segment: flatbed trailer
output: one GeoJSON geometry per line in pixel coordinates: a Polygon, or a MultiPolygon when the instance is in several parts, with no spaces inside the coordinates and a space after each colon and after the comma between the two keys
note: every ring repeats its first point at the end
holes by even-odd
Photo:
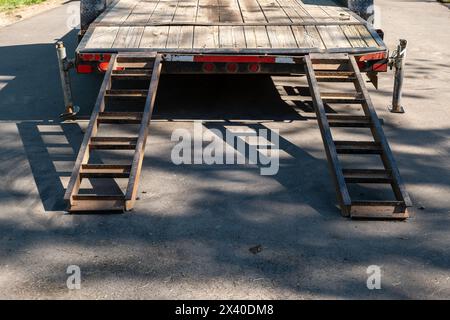
{"type": "Polygon", "coordinates": [[[344,216],[358,218],[404,219],[408,217],[407,209],[411,204],[368,92],[362,73],[367,73],[373,82],[377,73],[387,71],[388,52],[379,33],[352,11],[329,0],[312,1],[288,0],[115,0],[89,24],[82,24],[81,40],[76,50],[76,68],[79,73],[106,72],[65,196],[70,212],[91,211],[131,210],[135,202],[147,135],[161,73],[179,74],[183,73],[220,74],[275,74],[306,75],[332,177],[336,188],[339,205],[344,216]],[[349,184],[388,184],[393,191],[394,199],[356,200],[351,196],[349,184]],[[119,194],[86,193],[82,187],[82,179],[121,179],[128,179],[125,191],[119,194]],[[133,152],[131,164],[98,162],[99,156],[91,156],[100,150],[128,150],[133,152]],[[360,155],[378,157],[382,166],[374,168],[367,164],[367,168],[342,167],[341,155],[360,155]],[[136,136],[110,136],[102,132],[102,124],[117,125],[138,125],[136,136]],[[339,140],[332,134],[332,127],[346,130],[367,129],[367,140],[339,140]],[[334,105],[360,105],[360,115],[349,112],[328,114],[325,107],[334,105]],[[330,92],[320,84],[352,85],[347,91],[330,92]],[[120,110],[115,107],[129,105],[120,110]]]}
{"type": "MultiPolygon", "coordinates": [[[[248,55],[280,57],[277,61],[281,65],[285,56],[296,57],[312,53],[349,53],[355,55],[364,71],[386,71],[387,49],[381,37],[367,22],[350,10],[330,0],[309,1],[293,0],[114,0],[82,33],[82,38],[76,50],[78,72],[85,73],[101,70],[105,72],[110,53],[129,52],[155,52],[169,54],[168,62],[186,61],[195,62],[208,62],[204,55],[215,55],[214,62],[220,62],[218,55],[244,56],[248,55]]],[[[175,73],[204,72],[228,72],[223,68],[206,69],[190,64],[188,68],[164,68],[163,72],[175,73]]],[[[253,68],[254,72],[287,73],[284,67],[270,64],[270,68],[253,68]]],[[[247,72],[248,68],[244,67],[230,72],[247,72]]],[[[273,60],[261,59],[262,63],[273,60]]],[[[222,62],[229,62],[229,57],[222,62]]]]}

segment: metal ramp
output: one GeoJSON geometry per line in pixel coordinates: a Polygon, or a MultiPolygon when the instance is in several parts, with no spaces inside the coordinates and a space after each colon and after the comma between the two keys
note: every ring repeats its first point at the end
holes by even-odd
{"type": "Polygon", "coordinates": [[[64,198],[68,202],[68,212],[85,211],[117,211],[132,210],[136,198],[137,190],[148,132],[148,128],[153,110],[161,69],[161,56],[155,53],[124,53],[112,56],[87,128],[79,152],[64,198]],[[121,192],[110,194],[96,192],[94,183],[88,193],[80,188],[83,179],[127,179],[126,190],[121,192]],[[98,157],[91,155],[100,150],[112,151],[119,150],[128,150],[132,152],[132,160],[130,164],[100,163],[98,157]],[[118,126],[131,125],[139,126],[136,131],[138,135],[116,136],[102,134],[101,124],[106,124],[118,126]],[[107,109],[111,102],[131,104],[137,112],[121,111],[112,111],[107,109]],[[125,87],[119,83],[127,83],[125,87]]]}
{"type": "Polygon", "coordinates": [[[411,206],[411,201],[400,176],[398,169],[371,100],[358,66],[353,56],[345,54],[313,54],[305,56],[305,69],[328,161],[336,188],[339,204],[343,215],[351,218],[406,219],[408,215],[407,208],[411,206]],[[396,200],[352,200],[349,190],[349,184],[390,184],[396,200]],[[341,155],[367,155],[380,157],[384,169],[362,168],[343,168],[341,159],[341,155]],[[368,141],[334,140],[331,128],[349,129],[360,128],[367,128],[372,138],[368,141]],[[363,114],[359,115],[333,114],[326,114],[325,104],[352,104],[361,105],[363,114]],[[318,85],[323,82],[332,83],[353,83],[355,92],[326,92],[318,85]]]}

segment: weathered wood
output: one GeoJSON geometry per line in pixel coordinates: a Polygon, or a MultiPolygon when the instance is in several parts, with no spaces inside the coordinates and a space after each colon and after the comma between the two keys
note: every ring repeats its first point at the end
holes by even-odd
{"type": "Polygon", "coordinates": [[[194,26],[170,26],[168,36],[168,40],[166,46],[168,48],[193,48],[194,26]]]}
{"type": "Polygon", "coordinates": [[[206,27],[204,26],[197,26],[195,27],[194,28],[194,48],[218,48],[219,46],[219,27],[217,26],[206,27]]]}
{"type": "MultiPolygon", "coordinates": [[[[111,124],[117,123],[119,124],[123,124],[127,123],[132,124],[138,124],[140,123],[143,116],[143,114],[139,112],[100,112],[100,113],[98,117],[98,123],[111,124]]],[[[146,99],[146,97],[143,98],[146,99]]]]}
{"type": "Polygon", "coordinates": [[[354,27],[356,26],[348,25],[342,25],[341,28],[343,31],[349,42],[354,48],[367,47],[367,43],[363,40],[360,34],[356,28],[354,27]]]}
{"type": "Polygon", "coordinates": [[[131,209],[135,201],[137,188],[148,131],[148,127],[156,95],[156,91],[161,70],[161,56],[153,53],[130,53],[126,55],[113,55],[103,83],[79,152],[65,196],[65,200],[69,203],[69,212],[117,210],[121,211],[131,209]],[[128,178],[126,194],[108,195],[91,194],[79,193],[81,182],[84,179],[105,179],[128,178]],[[148,75],[151,69],[145,68],[137,70],[136,65],[146,66],[151,62],[152,71],[148,90],[138,89],[116,89],[111,87],[113,79],[117,74],[113,74],[113,70],[117,68],[114,73],[129,75],[148,75]],[[129,150],[134,152],[132,165],[88,163],[91,153],[96,150],[129,150]],[[145,102],[143,112],[105,111],[105,101],[106,97],[118,97],[125,98],[128,102],[135,98],[144,98],[145,102]],[[139,124],[139,136],[133,137],[97,136],[101,123],[116,124],[139,124]],[[131,65],[133,69],[127,71],[126,65],[131,65]]]}
{"type": "Polygon", "coordinates": [[[336,147],[333,141],[324,105],[322,101],[319,86],[316,79],[312,62],[309,56],[305,57],[306,72],[310,90],[313,101],[314,104],[319,126],[324,144],[324,148],[326,153],[331,172],[335,185],[339,202],[343,215],[348,216],[349,214],[349,209],[351,205],[351,200],[343,174],[342,169],[337,156],[336,147]]]}
{"type": "Polygon", "coordinates": [[[144,155],[145,146],[148,134],[148,129],[153,111],[156,97],[162,65],[161,64],[161,56],[157,55],[154,63],[152,79],[149,86],[147,99],[143,113],[135,152],[132,163],[132,167],[127,188],[125,195],[125,204],[126,210],[130,210],[133,206],[135,201],[138,187],[138,183],[142,166],[142,163],[144,155]]]}
{"type": "Polygon", "coordinates": [[[131,167],[130,165],[122,165],[100,164],[83,164],[80,173],[80,178],[128,178],[130,173],[131,167]]]}
{"type": "Polygon", "coordinates": [[[353,201],[350,211],[351,217],[354,219],[394,219],[403,220],[409,217],[407,206],[401,201],[353,201]]]}
{"type": "Polygon", "coordinates": [[[335,52],[364,53],[367,48],[384,50],[384,45],[373,30],[368,30],[364,22],[359,20],[350,12],[344,8],[336,6],[331,2],[305,3],[300,0],[136,0],[118,0],[97,19],[91,25],[76,51],[86,52],[96,49],[103,52],[109,49],[115,52],[149,49],[161,52],[185,52],[194,53],[197,49],[205,53],[225,53],[231,49],[238,49],[244,53],[281,53],[286,54],[291,52],[297,54],[326,51],[335,52]]]}
{"type": "Polygon", "coordinates": [[[379,121],[355,59],[353,56],[344,55],[316,54],[305,57],[306,69],[312,95],[328,159],[335,183],[341,208],[342,214],[353,218],[398,219],[404,219],[408,217],[407,207],[411,204],[408,194],[407,194],[383,132],[379,121]],[[397,201],[352,201],[347,188],[347,183],[358,184],[386,184],[391,186],[397,201]],[[344,169],[340,167],[338,155],[350,155],[375,155],[381,157],[384,169],[344,169]],[[330,127],[351,128],[369,128],[374,141],[351,141],[333,140],[330,131],[330,127]],[[355,91],[351,93],[345,92],[326,92],[320,91],[315,78],[316,73],[323,77],[333,78],[336,82],[345,77],[352,77],[355,91]],[[334,114],[326,115],[322,102],[333,102],[348,103],[347,99],[356,100],[361,104],[365,115],[348,115],[334,114]],[[349,71],[334,70],[316,71],[315,68],[319,66],[337,63],[349,71]],[[343,194],[348,196],[346,205],[343,194]]]}
{"type": "Polygon", "coordinates": [[[368,91],[365,85],[361,74],[358,72],[359,68],[354,57],[350,56],[350,64],[357,77],[357,81],[355,82],[356,90],[362,94],[366,102],[362,105],[365,113],[371,120],[373,124],[372,133],[376,141],[380,144],[383,151],[382,158],[385,167],[391,171],[392,176],[394,183],[392,184],[393,190],[398,200],[404,201],[406,207],[410,207],[412,204],[411,200],[401,177],[395,160],[384,133],[374,107],[368,91]]]}
{"type": "Polygon", "coordinates": [[[260,6],[257,1],[253,0],[239,0],[239,4],[242,15],[245,24],[246,23],[250,23],[252,22],[257,23],[264,22],[268,22],[260,6]]]}
{"type": "Polygon", "coordinates": [[[262,26],[245,26],[244,29],[245,36],[247,47],[248,48],[271,48],[271,46],[269,38],[267,32],[266,27],[262,26]]]}
{"type": "Polygon", "coordinates": [[[244,33],[244,27],[240,26],[220,26],[219,29],[219,41],[220,47],[227,48],[235,48],[246,47],[246,41],[244,33]]]}
{"type": "Polygon", "coordinates": [[[145,27],[144,31],[143,36],[140,43],[140,48],[165,48],[167,43],[168,38],[169,26],[163,26],[159,27],[145,27]]]}
{"type": "Polygon", "coordinates": [[[287,26],[267,26],[267,30],[269,38],[272,48],[293,48],[297,47],[297,44],[291,28],[287,26]]]}
{"type": "Polygon", "coordinates": [[[112,71],[115,67],[115,63],[116,55],[112,55],[110,64],[103,80],[90,120],[77,157],[72,174],[65,192],[64,199],[70,206],[73,202],[73,195],[78,193],[81,182],[81,178],[78,176],[82,165],[87,163],[89,159],[89,145],[92,137],[96,135],[98,128],[98,114],[103,111],[105,107],[104,94],[110,88],[111,84],[110,79],[112,71]]]}

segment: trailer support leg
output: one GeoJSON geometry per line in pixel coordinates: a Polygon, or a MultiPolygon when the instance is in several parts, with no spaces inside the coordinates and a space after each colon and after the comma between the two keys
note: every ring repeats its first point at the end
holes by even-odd
{"type": "Polygon", "coordinates": [[[73,104],[71,85],[69,74],[69,71],[73,64],[67,57],[66,49],[62,41],[58,41],[56,45],[56,49],[57,53],[59,70],[64,100],[65,108],[65,112],[59,116],[65,118],[69,118],[75,116],[79,110],[79,108],[73,104]]]}
{"type": "Polygon", "coordinates": [[[390,109],[391,113],[403,113],[405,112],[401,104],[404,76],[404,68],[406,52],[407,40],[401,39],[396,51],[392,59],[391,66],[395,67],[395,74],[393,96],[392,105],[390,109]]]}

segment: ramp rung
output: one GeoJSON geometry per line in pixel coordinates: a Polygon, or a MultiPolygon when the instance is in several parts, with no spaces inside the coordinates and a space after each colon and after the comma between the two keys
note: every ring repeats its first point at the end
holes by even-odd
{"type": "Polygon", "coordinates": [[[355,77],[347,76],[318,76],[316,77],[318,82],[353,82],[357,79],[355,77]]]}
{"type": "Polygon", "coordinates": [[[137,138],[131,137],[130,138],[126,137],[92,137],[89,145],[90,149],[94,149],[117,150],[135,150],[137,142],[137,138]]]}
{"type": "Polygon", "coordinates": [[[340,70],[332,71],[323,71],[317,70],[319,71],[315,71],[315,76],[318,77],[328,77],[326,76],[335,77],[354,77],[355,75],[355,73],[351,71],[338,71],[340,70]]]}
{"type": "Polygon", "coordinates": [[[409,216],[407,209],[407,207],[403,201],[353,201],[350,210],[350,214],[352,218],[367,219],[396,219],[403,220],[408,218],[409,216]]]}
{"type": "Polygon", "coordinates": [[[386,170],[372,169],[344,169],[343,172],[346,183],[391,183],[392,179],[390,171],[386,170]]]}
{"type": "Polygon", "coordinates": [[[361,104],[365,101],[363,97],[358,93],[341,93],[323,92],[322,94],[321,92],[322,101],[326,103],[332,103],[341,104],[339,103],[348,104],[361,104]]]}
{"type": "MultiPolygon", "coordinates": [[[[144,53],[126,53],[112,54],[108,69],[105,74],[89,123],[84,136],[64,198],[68,203],[69,212],[80,211],[123,211],[132,209],[137,195],[137,188],[143,160],[148,132],[148,128],[153,110],[162,66],[162,55],[146,52],[144,53]],[[128,181],[124,195],[79,194],[82,178],[126,178],[128,181]],[[91,151],[96,150],[133,150],[131,165],[113,164],[90,164],[91,151]],[[127,137],[101,136],[106,127],[98,125],[103,123],[116,124],[139,124],[136,137],[127,137]],[[134,109],[141,106],[142,112],[109,112],[108,109],[112,107],[107,101],[111,99],[117,99],[126,101],[130,103],[127,107],[134,109]],[[133,81],[142,79],[150,80],[146,83],[133,81]],[[131,81],[127,82],[114,83],[118,79],[131,81]],[[143,84],[148,89],[143,90],[143,84]],[[141,105],[140,100],[146,102],[141,105]]],[[[92,184],[93,193],[97,192],[96,184],[92,184]]],[[[114,153],[110,153],[112,157],[117,155],[114,153]]]]}
{"type": "Polygon", "coordinates": [[[142,113],[140,112],[99,112],[98,123],[113,124],[140,124],[142,119],[142,113]]]}
{"type": "Polygon", "coordinates": [[[121,76],[125,75],[136,76],[149,76],[149,78],[152,74],[152,69],[116,69],[118,70],[113,70],[112,73],[113,76],[121,76]]]}
{"type": "Polygon", "coordinates": [[[304,57],[306,73],[315,110],[328,161],[330,167],[337,193],[340,207],[344,216],[359,218],[404,219],[408,217],[407,207],[411,205],[410,199],[401,180],[399,173],[384,134],[379,120],[360,72],[359,67],[354,57],[350,55],[322,54],[312,54],[304,57]],[[348,187],[349,183],[383,183],[390,184],[396,200],[402,201],[352,201],[348,187]],[[339,154],[376,154],[382,156],[384,169],[342,169],[339,154]],[[373,141],[334,141],[331,127],[369,128],[372,135],[373,141]],[[330,115],[326,113],[325,103],[360,104],[365,116],[343,115],[330,115]],[[319,82],[353,82],[352,93],[342,92],[322,92],[319,82]]]}
{"type": "Polygon", "coordinates": [[[122,165],[100,164],[83,164],[80,173],[80,178],[128,178],[130,174],[131,165],[122,165]]]}
{"type": "Polygon", "coordinates": [[[380,144],[376,142],[364,141],[334,141],[336,148],[336,152],[339,154],[382,154],[382,149],[380,144]]]}
{"type": "Polygon", "coordinates": [[[70,212],[80,212],[103,211],[119,211],[123,212],[125,209],[125,199],[123,195],[101,195],[87,194],[85,195],[79,194],[72,196],[72,202],[69,208],[70,212]]]}
{"type": "Polygon", "coordinates": [[[112,90],[107,90],[105,96],[112,97],[132,97],[130,98],[137,97],[142,98],[142,97],[146,98],[148,93],[148,90],[142,90],[134,89],[130,90],[124,89],[116,89],[112,90]]]}
{"type": "Polygon", "coordinates": [[[327,115],[327,117],[330,127],[351,127],[360,128],[371,127],[372,123],[368,117],[364,116],[357,116],[337,115],[327,115]]]}

